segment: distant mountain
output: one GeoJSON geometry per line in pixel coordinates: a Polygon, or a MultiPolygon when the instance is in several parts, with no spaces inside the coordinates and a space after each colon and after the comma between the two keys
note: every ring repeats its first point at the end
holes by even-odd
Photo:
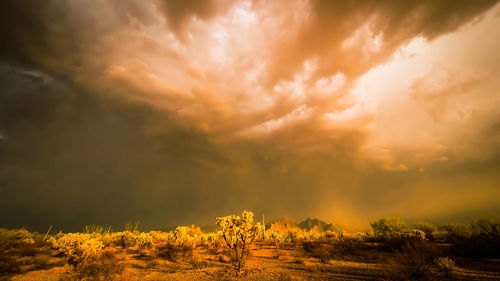
{"type": "Polygon", "coordinates": [[[334,231],[335,230],[335,226],[333,224],[329,224],[323,221],[316,218],[312,219],[313,218],[307,218],[307,219],[303,221],[298,224],[298,227],[307,231],[314,229],[320,232],[330,230],[334,231]]]}
{"type": "MultiPolygon", "coordinates": [[[[301,229],[307,231],[314,230],[318,232],[331,231],[337,232],[339,228],[343,230],[345,229],[343,225],[326,223],[326,222],[316,218],[308,218],[298,224],[294,223],[290,219],[286,218],[282,218],[270,223],[265,226],[267,231],[275,231],[285,233],[290,230],[297,229],[295,230],[301,229]]],[[[204,232],[216,232],[218,229],[214,223],[210,225],[203,225],[198,227],[204,232]]],[[[175,230],[176,226],[166,227],[160,230],[164,231],[170,231],[175,230]]]]}

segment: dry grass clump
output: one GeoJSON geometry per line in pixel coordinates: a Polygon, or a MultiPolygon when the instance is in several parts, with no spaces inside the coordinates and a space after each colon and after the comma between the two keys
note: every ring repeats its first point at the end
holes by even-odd
{"type": "Polygon", "coordinates": [[[187,245],[181,245],[173,243],[166,243],[164,244],[156,247],[156,255],[158,258],[165,259],[170,261],[175,262],[181,259],[185,259],[189,258],[193,256],[193,249],[191,246],[187,245]]]}
{"type": "Polygon", "coordinates": [[[433,264],[428,261],[421,255],[414,255],[410,253],[404,252],[406,253],[399,253],[395,254],[395,257],[391,258],[388,263],[389,267],[387,273],[387,280],[401,281],[410,280],[430,280],[430,275],[429,271],[432,265],[433,264]]]}
{"type": "Polygon", "coordinates": [[[30,270],[43,269],[50,267],[49,258],[53,254],[49,244],[45,242],[35,233],[31,233],[24,229],[17,229],[11,230],[0,228],[0,276],[4,276],[22,273],[30,270]]]}
{"type": "Polygon", "coordinates": [[[73,269],[60,279],[64,281],[69,280],[107,281],[124,280],[128,279],[123,274],[126,265],[114,254],[113,250],[107,249],[95,256],[89,257],[74,265],[73,269]]]}
{"type": "Polygon", "coordinates": [[[21,273],[22,271],[21,269],[22,263],[20,263],[16,257],[10,254],[6,251],[2,250],[1,252],[0,250],[0,276],[4,276],[5,275],[21,273]]]}
{"type": "Polygon", "coordinates": [[[335,257],[335,253],[334,248],[333,248],[329,245],[323,243],[319,241],[306,241],[302,242],[302,247],[305,253],[314,258],[315,258],[319,259],[321,263],[327,263],[335,257]]]}
{"type": "Polygon", "coordinates": [[[190,264],[193,268],[194,269],[201,269],[213,266],[214,265],[210,263],[205,260],[198,255],[193,255],[192,257],[188,259],[188,264],[190,264]]]}
{"type": "Polygon", "coordinates": [[[436,248],[434,247],[426,241],[422,241],[409,239],[400,250],[395,252],[388,262],[389,266],[387,276],[388,280],[432,280],[431,270],[433,267],[433,262],[436,258],[437,252],[436,248]]]}
{"type": "Polygon", "coordinates": [[[446,277],[452,277],[455,272],[456,272],[457,268],[457,267],[454,261],[448,257],[440,257],[435,260],[434,263],[439,272],[445,273],[446,277]]]}

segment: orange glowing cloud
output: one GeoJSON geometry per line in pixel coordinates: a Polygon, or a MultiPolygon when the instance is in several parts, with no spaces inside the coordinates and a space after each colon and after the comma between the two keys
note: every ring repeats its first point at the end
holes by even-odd
{"type": "MultiPolygon", "coordinates": [[[[128,0],[119,10],[114,3],[102,3],[94,11],[105,18],[93,24],[71,41],[57,40],[50,43],[53,48],[75,46],[76,53],[61,52],[55,60],[51,52],[35,49],[26,49],[37,63],[49,67],[56,73],[62,73],[92,93],[137,101],[166,112],[180,126],[203,132],[216,142],[230,142],[242,140],[268,141],[298,153],[317,151],[334,154],[349,154],[360,165],[376,163],[383,169],[395,171],[418,169],[437,159],[455,159],[460,152],[449,144],[464,133],[459,127],[475,120],[491,118],[486,98],[477,99],[477,95],[498,98],[494,73],[498,72],[498,64],[477,64],[484,56],[474,45],[461,43],[472,39],[484,42],[482,48],[493,48],[499,44],[493,26],[498,25],[497,6],[478,18],[481,13],[494,5],[494,1],[423,2],[415,1],[400,2],[396,1],[365,2],[355,5],[340,1],[302,0],[268,2],[264,1],[154,1],[144,5],[128,0]]],[[[84,10],[85,4],[69,2],[64,5],[69,15],[84,10]]],[[[95,15],[82,13],[69,23],[84,26],[95,15]]],[[[59,37],[66,30],[58,31],[49,25],[47,32],[59,37]]],[[[485,50],[489,56],[499,57],[491,50],[485,50]]]]}

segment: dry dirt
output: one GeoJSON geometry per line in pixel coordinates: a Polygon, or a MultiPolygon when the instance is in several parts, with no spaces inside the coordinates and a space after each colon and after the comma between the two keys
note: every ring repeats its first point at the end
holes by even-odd
{"type": "MultiPolygon", "coordinates": [[[[210,254],[204,249],[196,249],[192,256],[174,261],[160,259],[149,253],[131,253],[119,248],[115,249],[117,258],[126,266],[124,272],[112,280],[239,280],[386,280],[391,266],[381,258],[376,262],[369,262],[352,257],[346,257],[323,262],[316,258],[310,257],[298,248],[280,248],[270,245],[254,245],[250,253],[244,271],[238,274],[234,270],[228,258],[220,253],[210,254]]],[[[469,260],[460,260],[456,262],[459,267],[451,277],[447,277],[442,273],[432,270],[430,280],[500,280],[500,260],[473,261],[469,260]]],[[[51,257],[44,269],[34,270],[26,269],[26,273],[16,275],[4,276],[0,280],[30,281],[49,280],[71,280],[72,267],[64,263],[62,259],[51,257]]]]}

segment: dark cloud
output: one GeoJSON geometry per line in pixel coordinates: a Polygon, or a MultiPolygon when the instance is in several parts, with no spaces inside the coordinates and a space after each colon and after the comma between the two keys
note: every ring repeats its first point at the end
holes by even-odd
{"type": "Polygon", "coordinates": [[[52,224],[67,230],[79,230],[83,224],[98,223],[120,228],[126,221],[141,220],[144,228],[159,228],[171,225],[193,223],[210,224],[215,216],[237,211],[242,205],[262,211],[290,214],[289,209],[294,209],[296,216],[314,205],[316,185],[305,177],[302,165],[293,156],[280,153],[276,148],[244,143],[221,147],[209,141],[208,136],[178,128],[169,122],[162,112],[156,112],[148,107],[112,99],[101,99],[77,89],[69,83],[57,79],[39,70],[2,65],[0,75],[3,91],[0,97],[0,127],[4,136],[0,143],[1,158],[0,165],[1,197],[2,225],[12,227],[27,226],[41,231],[52,224]],[[283,193],[301,194],[305,185],[309,186],[306,198],[302,196],[290,198],[283,193]]]}
{"type": "MultiPolygon", "coordinates": [[[[154,13],[157,9],[153,2],[145,4],[141,1],[131,0],[108,2],[62,1],[45,1],[37,0],[26,3],[10,0],[0,2],[0,31],[3,43],[0,47],[0,58],[18,63],[29,65],[39,66],[50,72],[54,72],[68,76],[74,75],[75,72],[81,71],[82,65],[87,65],[90,61],[96,64],[96,60],[90,59],[90,52],[96,48],[101,48],[106,37],[136,22],[147,25],[154,22],[154,13]]],[[[101,55],[104,50],[100,49],[101,55]]]]}
{"type": "MultiPolygon", "coordinates": [[[[494,103],[469,124],[483,124],[467,145],[488,146],[487,153],[473,159],[426,164],[422,173],[393,159],[385,146],[379,154],[386,164],[366,162],[366,146],[377,127],[377,115],[359,104],[350,91],[359,77],[375,66],[388,60],[394,51],[418,35],[432,40],[458,29],[494,5],[496,1],[340,1],[281,2],[255,1],[247,5],[237,1],[38,1],[26,2],[7,0],[0,2],[0,177],[0,226],[25,226],[43,231],[52,224],[67,230],[79,230],[82,225],[93,223],[120,227],[127,221],[141,220],[145,229],[192,223],[211,224],[216,216],[252,209],[271,218],[287,216],[297,220],[309,215],[364,223],[379,216],[403,213],[409,217],[437,218],[449,209],[449,217],[463,208],[476,212],[482,203],[494,211],[497,178],[494,172],[498,164],[498,129],[494,103]],[[420,203],[432,189],[437,190],[434,198],[429,199],[432,211],[419,209],[420,203]],[[478,177],[483,179],[476,193],[468,191],[478,177]],[[457,205],[443,203],[451,192],[457,205]],[[459,180],[454,178],[455,171],[463,171],[459,180]],[[246,20],[252,30],[237,20],[246,20]]],[[[469,92],[469,78],[435,89],[424,80],[414,82],[415,96],[427,102],[453,98],[447,91],[469,92]]],[[[415,151],[401,149],[403,158],[412,158],[415,151]]],[[[456,160],[467,153],[450,153],[445,156],[456,160]]]]}

